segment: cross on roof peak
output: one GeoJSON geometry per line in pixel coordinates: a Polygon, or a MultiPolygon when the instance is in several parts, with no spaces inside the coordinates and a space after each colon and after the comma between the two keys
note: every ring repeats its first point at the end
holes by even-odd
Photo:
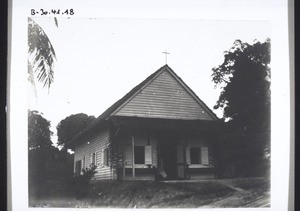
{"type": "Polygon", "coordinates": [[[167,54],[171,54],[169,52],[168,53],[166,49],[164,52],[161,52],[165,54],[165,61],[167,65],[167,54]]]}

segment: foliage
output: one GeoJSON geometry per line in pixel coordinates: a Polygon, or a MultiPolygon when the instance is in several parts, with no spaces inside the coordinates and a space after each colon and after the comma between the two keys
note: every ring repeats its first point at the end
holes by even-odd
{"type": "Polygon", "coordinates": [[[90,190],[91,190],[92,186],[92,179],[97,172],[96,170],[97,166],[93,164],[89,167],[84,168],[86,169],[82,169],[82,174],[76,175],[74,175],[73,180],[73,184],[75,192],[77,198],[81,198],[87,195],[90,190]]]}
{"type": "Polygon", "coordinates": [[[124,179],[123,176],[123,167],[124,155],[124,151],[125,145],[129,144],[128,143],[128,139],[118,138],[123,136],[121,136],[116,135],[116,134],[120,134],[120,129],[115,129],[117,130],[112,131],[112,135],[113,133],[114,135],[111,136],[111,143],[109,146],[108,155],[108,159],[110,164],[113,169],[117,169],[117,180],[121,180],[124,179]]]}
{"type": "Polygon", "coordinates": [[[39,112],[35,111],[29,111],[28,114],[28,173],[29,191],[30,197],[36,196],[41,196],[42,193],[54,191],[56,189],[62,190],[69,188],[65,186],[67,186],[73,175],[73,155],[69,154],[66,150],[60,150],[52,145],[51,138],[52,133],[50,130],[50,122],[43,117],[39,112]]]}
{"type": "Polygon", "coordinates": [[[46,85],[49,89],[54,79],[54,71],[53,73],[54,66],[54,62],[56,59],[56,54],[51,42],[44,30],[33,20],[30,18],[28,18],[28,55],[29,53],[28,60],[28,69],[29,79],[31,83],[35,84],[34,81],[35,81],[34,76],[36,75],[38,81],[42,83],[45,88],[46,85]]]}
{"type": "Polygon", "coordinates": [[[61,120],[59,124],[57,126],[58,145],[63,146],[72,139],[76,135],[95,119],[95,117],[93,116],[89,116],[85,114],[81,113],[73,115],[67,117],[63,120],[61,120]]]}
{"type": "Polygon", "coordinates": [[[61,151],[55,147],[51,147],[50,149],[41,148],[32,150],[29,151],[28,157],[28,161],[29,165],[28,168],[29,190],[32,196],[38,197],[45,193],[49,193],[59,191],[69,191],[71,185],[70,182],[72,178],[73,172],[73,155],[68,153],[65,151],[61,151]]]}
{"type": "Polygon", "coordinates": [[[50,122],[44,118],[36,111],[29,111],[28,114],[28,146],[29,150],[40,148],[48,148],[52,146],[51,136],[53,133],[50,129],[50,122]]]}
{"type": "Polygon", "coordinates": [[[219,143],[222,147],[218,146],[223,150],[219,150],[220,159],[219,161],[225,169],[233,169],[233,174],[241,176],[249,174],[259,174],[257,168],[264,163],[267,167],[266,157],[270,152],[270,56],[270,40],[268,39],[263,43],[256,41],[251,45],[243,42],[239,40],[235,41],[232,48],[224,54],[224,61],[220,66],[213,68],[212,79],[217,86],[221,86],[222,90],[214,109],[223,109],[223,119],[227,124],[227,133],[223,135],[223,140],[219,143]]]}
{"type": "Polygon", "coordinates": [[[270,40],[268,40],[264,43],[256,42],[252,45],[237,40],[229,51],[225,52],[223,64],[213,69],[212,79],[216,85],[223,85],[223,89],[215,107],[215,109],[224,108],[224,117],[238,121],[245,126],[250,124],[254,126],[253,122],[262,121],[269,122],[270,100],[270,69],[269,65],[270,61],[270,40]],[[259,114],[253,116],[252,114],[259,114]],[[266,118],[264,119],[258,119],[260,118],[266,118]]]}

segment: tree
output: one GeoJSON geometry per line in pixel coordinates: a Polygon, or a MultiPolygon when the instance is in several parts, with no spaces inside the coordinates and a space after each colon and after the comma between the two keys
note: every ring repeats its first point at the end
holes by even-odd
{"type": "Polygon", "coordinates": [[[47,170],[50,164],[49,160],[51,156],[51,152],[53,149],[51,138],[52,133],[50,130],[50,122],[43,117],[38,111],[28,111],[28,171],[29,187],[30,193],[34,193],[39,194],[39,188],[43,183],[43,182],[49,175],[47,170]]]}
{"type": "MultiPolygon", "coordinates": [[[[35,87],[35,75],[39,82],[43,83],[43,87],[47,86],[49,89],[54,79],[54,62],[56,59],[56,54],[51,42],[47,35],[44,31],[35,21],[28,17],[28,70],[29,80],[35,87]]],[[[55,23],[58,27],[56,17],[55,23]]]]}
{"type": "Polygon", "coordinates": [[[264,163],[266,154],[269,154],[270,146],[270,55],[270,40],[268,39],[264,42],[255,41],[252,45],[238,40],[236,40],[230,50],[225,52],[224,57],[224,62],[216,68],[213,68],[212,79],[216,86],[220,86],[222,90],[214,109],[223,109],[223,119],[227,124],[231,132],[227,134],[223,144],[232,153],[225,156],[231,156],[229,163],[235,162],[235,166],[241,174],[256,174],[255,169],[259,168],[260,164],[264,163]]]}
{"type": "Polygon", "coordinates": [[[28,111],[28,171],[29,193],[30,197],[38,197],[42,194],[52,191],[56,192],[63,191],[67,190],[68,181],[70,184],[73,174],[73,155],[69,154],[66,150],[60,150],[52,145],[51,137],[53,133],[50,129],[50,122],[43,117],[42,114],[37,111],[28,111]]]}
{"type": "Polygon", "coordinates": [[[94,116],[89,116],[86,114],[80,113],[78,114],[72,115],[67,117],[63,120],[61,120],[59,124],[57,126],[58,145],[64,147],[67,142],[68,142],[74,137],[89,124],[96,119],[95,118],[94,116]]]}
{"type": "Polygon", "coordinates": [[[50,148],[52,145],[51,136],[53,133],[50,129],[50,122],[44,118],[42,116],[38,111],[28,111],[28,149],[31,150],[39,148],[50,148]]]}

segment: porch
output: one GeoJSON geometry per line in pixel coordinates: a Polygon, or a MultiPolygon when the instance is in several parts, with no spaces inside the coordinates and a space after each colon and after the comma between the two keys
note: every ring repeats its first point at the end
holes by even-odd
{"type": "Polygon", "coordinates": [[[130,118],[113,118],[115,133],[112,140],[119,149],[119,153],[113,153],[119,155],[117,165],[115,165],[116,178],[120,180],[176,180],[199,179],[211,179],[215,178],[215,169],[213,163],[212,143],[216,138],[216,133],[213,133],[213,129],[217,128],[216,124],[207,124],[197,121],[170,120],[152,119],[130,118]]]}

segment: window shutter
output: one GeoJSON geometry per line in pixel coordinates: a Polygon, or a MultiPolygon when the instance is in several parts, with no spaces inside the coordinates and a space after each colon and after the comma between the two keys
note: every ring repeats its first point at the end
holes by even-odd
{"type": "Polygon", "coordinates": [[[127,145],[126,147],[125,145],[125,165],[128,164],[126,165],[131,165],[132,163],[132,153],[131,146],[127,145]]]}
{"type": "Polygon", "coordinates": [[[97,161],[96,152],[93,152],[91,155],[91,163],[89,164],[93,165],[92,164],[96,165],[97,164],[96,161],[97,161]]]}
{"type": "Polygon", "coordinates": [[[94,165],[98,166],[97,165],[97,152],[95,152],[94,155],[95,155],[94,160],[94,165]]]}
{"type": "Polygon", "coordinates": [[[152,146],[145,146],[145,164],[152,164],[152,146]]]}
{"type": "Polygon", "coordinates": [[[186,148],[186,162],[187,164],[191,164],[190,153],[190,148],[188,145],[186,148]]]}
{"type": "Polygon", "coordinates": [[[207,165],[209,164],[208,153],[208,147],[201,147],[201,156],[202,164],[207,165]]]}
{"type": "Polygon", "coordinates": [[[85,165],[86,160],[85,162],[85,157],[84,155],[82,162],[82,168],[85,169],[86,167],[86,163],[85,165]]]}
{"type": "Polygon", "coordinates": [[[108,166],[109,166],[108,161],[108,148],[106,148],[105,151],[105,165],[108,166]]]}
{"type": "Polygon", "coordinates": [[[102,159],[102,163],[104,166],[108,166],[108,157],[107,148],[105,148],[104,150],[103,148],[102,159]]]}
{"type": "Polygon", "coordinates": [[[104,149],[102,149],[101,152],[101,164],[104,165],[105,163],[104,149]]]}
{"type": "Polygon", "coordinates": [[[96,154],[96,165],[99,166],[100,165],[100,161],[98,160],[102,157],[100,157],[101,153],[99,150],[96,154]]]}

